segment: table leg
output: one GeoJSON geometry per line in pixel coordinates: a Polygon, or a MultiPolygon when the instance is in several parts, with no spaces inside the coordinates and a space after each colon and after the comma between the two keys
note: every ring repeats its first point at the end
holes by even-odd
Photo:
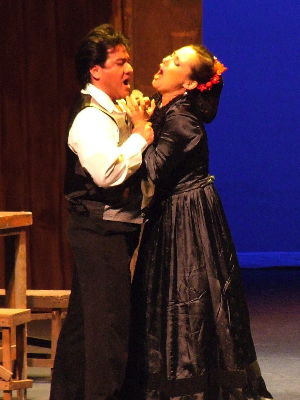
{"type": "Polygon", "coordinates": [[[11,273],[7,289],[6,300],[7,307],[12,308],[26,308],[26,288],[27,284],[26,257],[26,231],[21,231],[16,233],[15,240],[15,256],[14,269],[11,273]]]}

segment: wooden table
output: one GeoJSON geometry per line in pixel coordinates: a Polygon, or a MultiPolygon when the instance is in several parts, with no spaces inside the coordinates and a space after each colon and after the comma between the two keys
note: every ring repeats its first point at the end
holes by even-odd
{"type": "Polygon", "coordinates": [[[9,276],[5,276],[5,306],[11,308],[26,308],[27,267],[26,262],[26,235],[28,226],[32,225],[32,213],[23,211],[17,212],[0,211],[0,236],[15,236],[15,257],[12,270],[10,271],[5,271],[9,276]]]}

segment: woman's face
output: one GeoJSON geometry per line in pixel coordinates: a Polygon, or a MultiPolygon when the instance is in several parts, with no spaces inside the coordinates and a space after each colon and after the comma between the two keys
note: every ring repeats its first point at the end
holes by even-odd
{"type": "Polygon", "coordinates": [[[160,68],[153,78],[152,85],[156,90],[162,94],[175,92],[180,91],[184,92],[187,87],[188,82],[191,82],[190,76],[192,71],[192,67],[197,63],[197,58],[195,50],[189,46],[185,46],[175,51],[170,55],[164,58],[160,64],[160,68]]]}

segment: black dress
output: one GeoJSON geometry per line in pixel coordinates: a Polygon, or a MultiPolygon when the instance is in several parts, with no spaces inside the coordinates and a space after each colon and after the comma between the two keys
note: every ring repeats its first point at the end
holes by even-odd
{"type": "Polygon", "coordinates": [[[147,149],[144,159],[148,174],[155,184],[155,196],[148,213],[141,242],[132,288],[132,312],[131,335],[127,377],[124,387],[123,398],[134,400],[151,399],[206,400],[253,399],[272,398],[266,389],[257,364],[255,351],[250,331],[248,311],[244,296],[236,254],[220,200],[213,184],[213,178],[208,173],[208,153],[207,138],[203,123],[206,117],[202,110],[194,107],[188,94],[176,98],[164,107],[156,110],[152,119],[155,133],[155,142],[147,149]]]}

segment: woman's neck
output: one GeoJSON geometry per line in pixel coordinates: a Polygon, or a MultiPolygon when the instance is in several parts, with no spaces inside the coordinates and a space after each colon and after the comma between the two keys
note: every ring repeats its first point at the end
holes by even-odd
{"type": "Polygon", "coordinates": [[[162,94],[161,105],[161,106],[165,106],[167,104],[176,97],[180,95],[184,94],[185,90],[186,89],[181,89],[173,92],[169,92],[162,94]]]}

